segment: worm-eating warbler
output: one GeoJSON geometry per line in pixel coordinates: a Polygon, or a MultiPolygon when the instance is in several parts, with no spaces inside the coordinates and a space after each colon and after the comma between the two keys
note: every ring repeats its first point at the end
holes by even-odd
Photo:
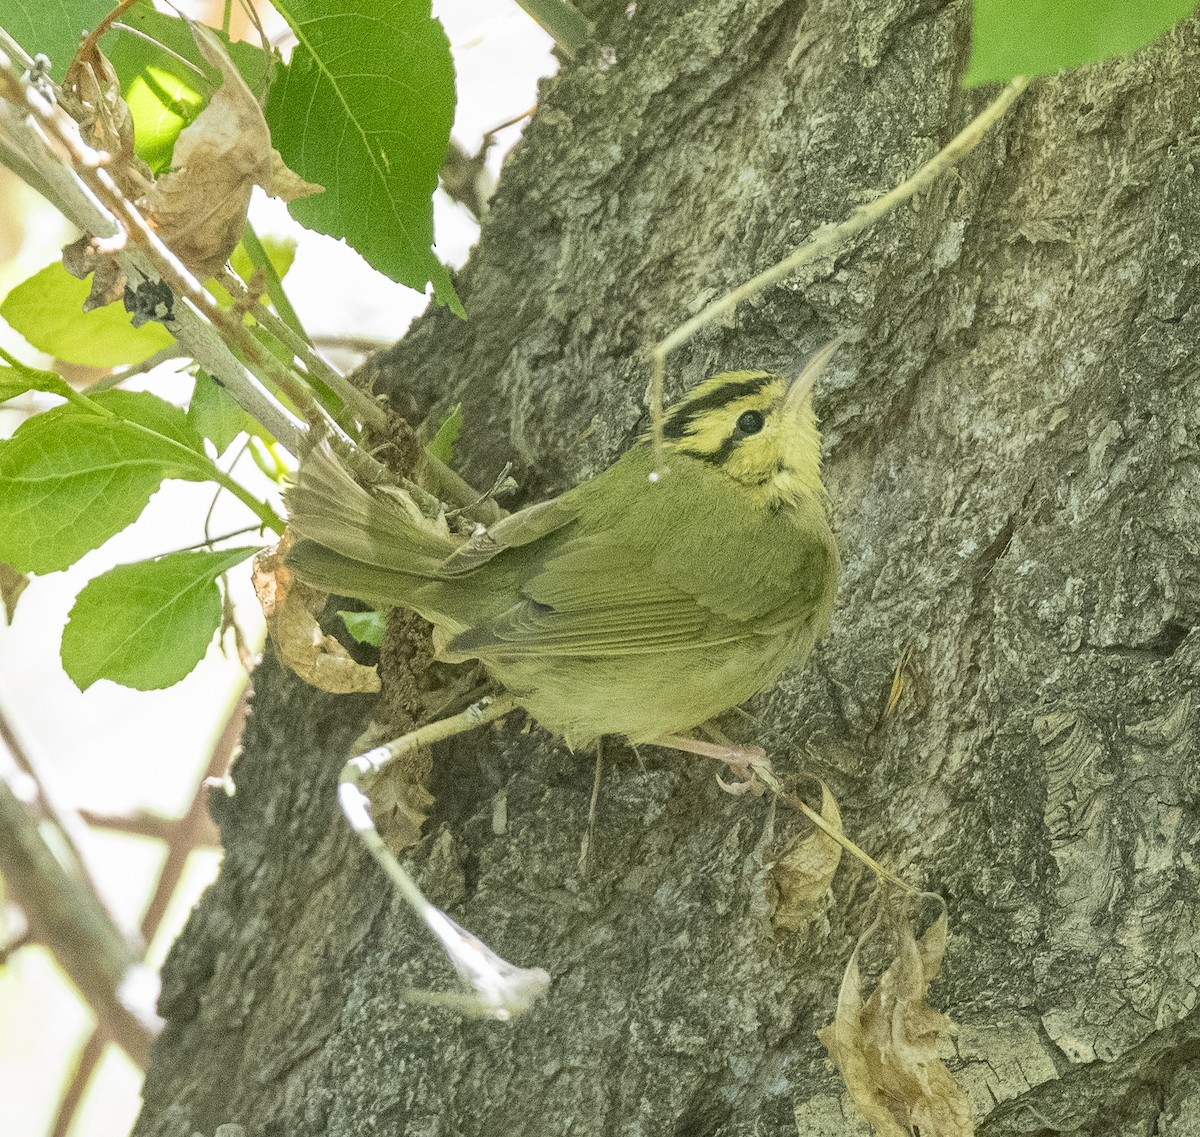
{"type": "Polygon", "coordinates": [[[376,604],[411,608],[433,623],[439,658],[452,662],[476,659],[543,725],[577,748],[604,734],[624,735],[635,744],[692,728],[765,688],[790,664],[802,664],[830,620],[837,569],[837,549],[827,519],[811,385],[832,352],[831,344],[794,380],[760,371],[725,372],[701,383],[666,413],[662,473],[647,435],[604,472],[560,496],[504,518],[465,541],[444,535],[392,497],[367,492],[322,448],[305,458],[287,501],[296,543],[287,561],[309,584],[376,604]]]}

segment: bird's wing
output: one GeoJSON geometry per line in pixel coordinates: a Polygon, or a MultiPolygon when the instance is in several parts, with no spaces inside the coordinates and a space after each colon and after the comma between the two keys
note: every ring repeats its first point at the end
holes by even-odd
{"type": "Polygon", "coordinates": [[[547,560],[522,589],[522,598],[497,616],[474,626],[448,643],[448,652],[466,657],[493,655],[508,658],[535,656],[622,656],[669,650],[694,649],[739,638],[748,632],[707,608],[693,596],[661,579],[647,559],[600,536],[571,540],[560,554],[547,560]]]}
{"type": "MultiPolygon", "coordinates": [[[[446,646],[451,655],[482,658],[621,656],[694,649],[773,635],[792,624],[827,615],[836,554],[816,532],[808,533],[782,518],[776,520],[746,511],[740,494],[700,462],[685,481],[680,472],[652,490],[645,487],[653,456],[635,449],[597,478],[548,503],[512,516],[489,531],[488,540],[503,539],[505,548],[526,543],[525,566],[510,607],[472,623],[446,646]],[[496,532],[511,521],[512,533],[496,532]],[[531,544],[552,533],[548,543],[531,544]]],[[[482,564],[500,548],[484,552],[482,564]]],[[[457,552],[442,567],[456,563],[457,552]]]]}
{"type": "Polygon", "coordinates": [[[439,575],[446,577],[458,577],[474,571],[505,550],[530,544],[574,521],[578,513],[569,495],[533,505],[503,518],[486,529],[481,527],[439,565],[439,575]]]}

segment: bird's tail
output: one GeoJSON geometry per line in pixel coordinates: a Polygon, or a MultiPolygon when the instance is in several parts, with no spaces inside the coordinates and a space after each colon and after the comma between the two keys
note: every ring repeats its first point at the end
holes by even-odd
{"type": "Polygon", "coordinates": [[[298,539],[287,557],[287,563],[308,583],[329,592],[355,597],[380,606],[412,606],[419,586],[437,575],[437,567],[456,547],[454,540],[438,533],[410,500],[403,499],[399,490],[394,497],[374,494],[361,487],[326,446],[316,447],[301,463],[294,486],[285,493],[289,527],[298,539]]]}

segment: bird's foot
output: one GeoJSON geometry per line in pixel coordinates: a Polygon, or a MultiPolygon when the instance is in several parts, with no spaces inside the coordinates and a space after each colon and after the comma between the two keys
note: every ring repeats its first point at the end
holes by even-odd
{"type": "Polygon", "coordinates": [[[719,743],[707,742],[682,735],[665,735],[655,740],[655,744],[717,760],[725,764],[737,778],[727,782],[718,774],[715,779],[724,791],[734,796],[742,796],[749,793],[760,797],[776,780],[769,759],[764,749],[757,746],[743,746],[730,743],[719,743]]]}

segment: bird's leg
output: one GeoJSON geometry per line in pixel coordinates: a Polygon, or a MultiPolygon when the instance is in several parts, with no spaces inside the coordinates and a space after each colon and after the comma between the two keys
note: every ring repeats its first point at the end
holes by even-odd
{"type": "Polygon", "coordinates": [[[721,736],[721,742],[708,742],[685,735],[670,734],[654,739],[655,744],[717,760],[728,766],[741,780],[728,784],[717,774],[717,781],[725,791],[736,796],[752,793],[759,797],[775,780],[769,760],[762,747],[737,745],[721,736]]]}
{"type": "Polygon", "coordinates": [[[517,700],[508,693],[481,700],[460,713],[419,728],[399,738],[349,759],[339,778],[338,798],[344,815],[375,860],[442,945],[462,980],[472,988],[473,997],[434,997],[426,1001],[450,1003],[475,1014],[502,1019],[515,1017],[532,1005],[548,986],[550,976],[542,969],[521,969],[507,962],[427,900],[382,839],[371,816],[369,790],[384,769],[402,755],[501,718],[517,707],[517,700]]]}
{"type": "Polygon", "coordinates": [[[577,867],[580,874],[585,876],[588,865],[588,860],[594,838],[597,808],[601,785],[603,754],[603,737],[596,739],[596,754],[592,792],[589,807],[586,830],[581,843],[580,854],[577,867]]]}

